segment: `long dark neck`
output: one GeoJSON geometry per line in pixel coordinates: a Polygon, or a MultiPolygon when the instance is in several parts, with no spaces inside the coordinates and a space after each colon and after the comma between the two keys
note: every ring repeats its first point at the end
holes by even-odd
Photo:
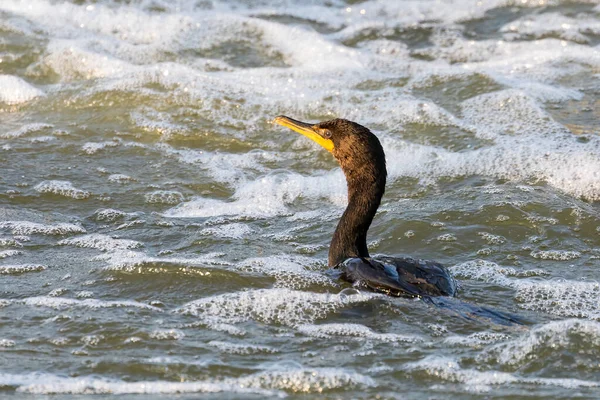
{"type": "Polygon", "coordinates": [[[369,257],[367,246],[367,233],[378,208],[385,189],[386,172],[384,160],[378,160],[372,164],[356,170],[344,170],[348,185],[348,205],[339,222],[330,245],[328,266],[334,266],[351,257],[369,257]]]}

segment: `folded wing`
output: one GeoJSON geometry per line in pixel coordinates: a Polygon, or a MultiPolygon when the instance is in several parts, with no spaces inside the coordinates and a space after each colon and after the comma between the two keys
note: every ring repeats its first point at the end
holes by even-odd
{"type": "Polygon", "coordinates": [[[401,258],[380,256],[372,258],[349,258],[335,267],[341,270],[343,279],[358,286],[366,287],[374,291],[400,297],[422,297],[455,296],[457,287],[456,282],[445,267],[436,262],[424,260],[417,260],[410,258],[401,258]]]}

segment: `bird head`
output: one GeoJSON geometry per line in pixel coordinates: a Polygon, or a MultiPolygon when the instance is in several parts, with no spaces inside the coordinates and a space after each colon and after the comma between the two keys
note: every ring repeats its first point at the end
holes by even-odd
{"type": "Polygon", "coordinates": [[[367,128],[357,123],[344,119],[334,119],[313,124],[303,122],[284,116],[277,116],[273,122],[289,128],[313,140],[331,153],[339,163],[349,182],[355,179],[361,179],[366,175],[385,180],[386,172],[384,151],[377,137],[367,128]]]}

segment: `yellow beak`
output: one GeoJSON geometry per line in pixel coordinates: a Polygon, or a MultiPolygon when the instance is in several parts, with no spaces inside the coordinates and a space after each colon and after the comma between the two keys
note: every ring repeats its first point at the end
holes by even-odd
{"type": "Polygon", "coordinates": [[[274,122],[278,124],[291,129],[305,136],[314,141],[330,152],[332,152],[334,145],[333,140],[325,138],[320,135],[317,129],[313,125],[299,121],[293,119],[285,116],[279,116],[274,119],[274,122]]]}

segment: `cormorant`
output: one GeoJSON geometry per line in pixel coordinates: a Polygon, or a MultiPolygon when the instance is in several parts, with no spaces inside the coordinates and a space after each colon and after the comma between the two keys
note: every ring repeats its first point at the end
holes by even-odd
{"type": "Polygon", "coordinates": [[[339,163],[345,175],[348,189],[348,204],[338,224],[329,248],[328,265],[340,270],[342,279],[361,287],[366,287],[377,292],[381,292],[394,296],[411,297],[455,296],[457,287],[456,282],[445,267],[436,262],[410,258],[400,258],[384,256],[370,257],[366,240],[367,232],[379,206],[384,193],[387,173],[384,151],[378,138],[367,128],[354,122],[343,119],[335,119],[314,124],[301,122],[285,116],[277,116],[274,122],[304,135],[316,142],[330,152],[339,163]]]}

